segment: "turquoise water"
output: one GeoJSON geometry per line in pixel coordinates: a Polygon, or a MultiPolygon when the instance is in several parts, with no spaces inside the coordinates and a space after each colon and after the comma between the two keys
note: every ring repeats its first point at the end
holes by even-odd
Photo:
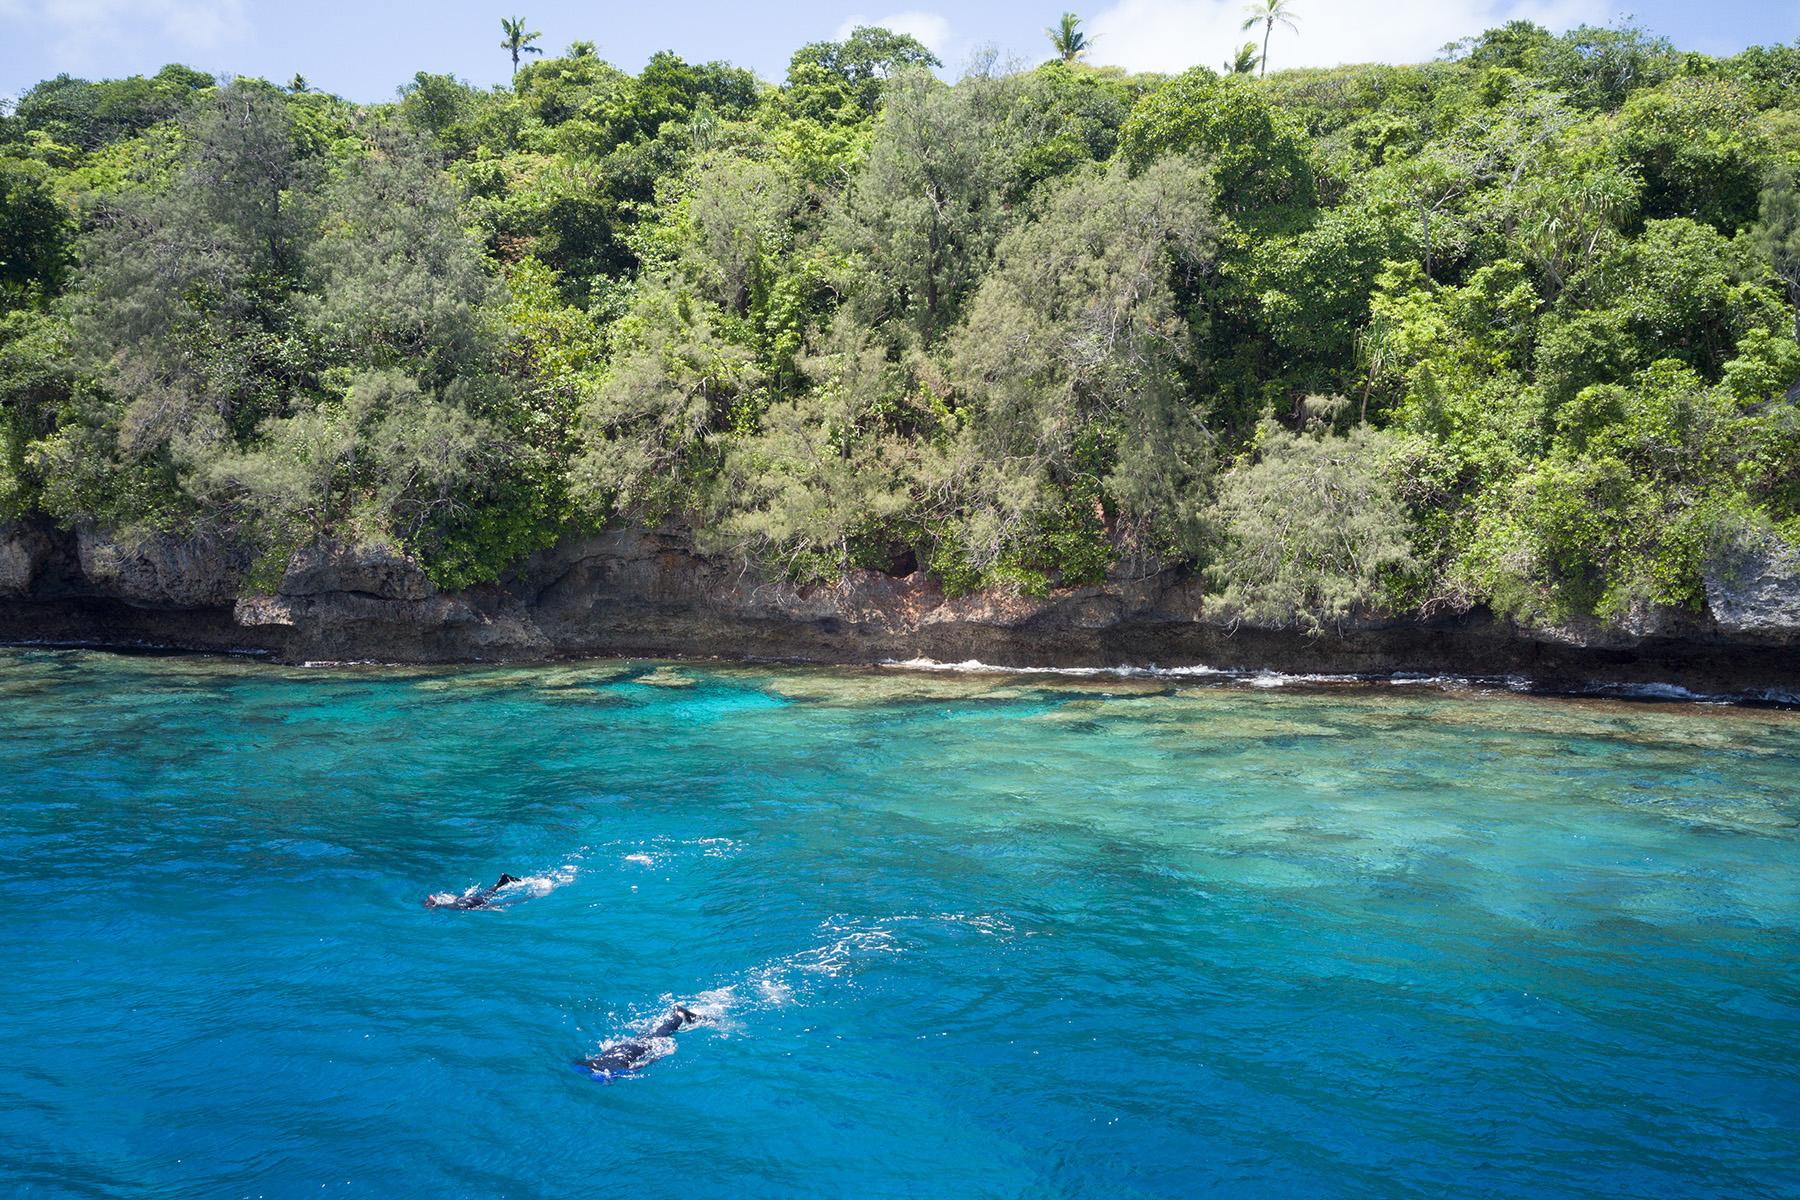
{"type": "Polygon", "coordinates": [[[0,856],[8,866],[0,953],[13,973],[0,1028],[0,1193],[31,1196],[730,1196],[1759,1197],[1800,1195],[1800,718],[1792,713],[1548,700],[1407,688],[1259,689],[1159,682],[613,663],[522,669],[290,669],[214,660],[0,649],[0,856]],[[639,1077],[602,1085],[571,1065],[681,999],[711,1017],[639,1077]],[[491,882],[502,870],[532,878],[493,911],[426,911],[424,895],[491,882]]]}

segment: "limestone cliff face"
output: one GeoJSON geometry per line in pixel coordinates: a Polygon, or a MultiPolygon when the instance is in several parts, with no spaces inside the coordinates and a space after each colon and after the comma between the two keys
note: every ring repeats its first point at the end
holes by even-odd
{"type": "Polygon", "coordinates": [[[1707,564],[1705,575],[1708,608],[1719,629],[1731,636],[1787,644],[1800,640],[1800,552],[1785,545],[1769,545],[1715,558],[1707,564]]]}
{"type": "Polygon", "coordinates": [[[997,592],[951,597],[923,573],[900,577],[859,570],[828,586],[770,582],[736,565],[699,556],[683,533],[620,529],[568,541],[535,556],[504,582],[453,593],[439,592],[416,562],[394,547],[321,542],[294,553],[274,594],[246,594],[247,557],[227,544],[156,539],[129,543],[91,531],[74,534],[14,527],[0,530],[0,639],[156,644],[203,650],[257,650],[288,660],[458,661],[619,654],[761,657],[844,663],[925,658],[1022,666],[1203,665],[1224,669],[1373,674],[1409,672],[1523,676],[1554,686],[1667,682],[1706,692],[1800,694],[1800,573],[1790,552],[1708,571],[1710,613],[1651,612],[1632,628],[1585,625],[1549,630],[1524,629],[1479,613],[1435,620],[1364,618],[1314,639],[1292,629],[1242,626],[1208,610],[1197,582],[1179,573],[1058,590],[1043,598],[997,592]]]}
{"type": "Polygon", "coordinates": [[[0,525],[0,597],[24,597],[30,593],[39,570],[49,551],[49,540],[41,531],[21,525],[0,525]]]}
{"type": "Polygon", "coordinates": [[[203,608],[229,604],[245,586],[251,557],[244,548],[215,537],[183,539],[160,535],[127,538],[108,532],[85,527],[76,532],[76,553],[82,575],[100,592],[134,604],[175,608],[203,608]]]}

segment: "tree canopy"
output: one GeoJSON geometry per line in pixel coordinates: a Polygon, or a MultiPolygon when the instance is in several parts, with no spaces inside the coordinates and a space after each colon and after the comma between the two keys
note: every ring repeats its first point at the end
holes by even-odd
{"type": "MultiPolygon", "coordinates": [[[[592,42],[543,55],[522,18],[504,22],[514,81],[494,90],[420,71],[387,104],[355,105],[304,84],[215,79],[180,66],[125,80],[48,79],[0,117],[0,517],[235,539],[261,560],[261,580],[322,535],[401,546],[447,587],[502,578],[538,546],[612,522],[674,527],[770,576],[823,581],[853,569],[930,572],[949,589],[1048,586],[1183,571],[1238,617],[1322,629],[1360,613],[1492,610],[1526,621],[1641,622],[1656,607],[1700,605],[1707,560],[1800,536],[1800,46],[1757,47],[1727,59],[1685,52],[1632,25],[1554,33],[1519,21],[1460,42],[1428,64],[1269,71],[1257,45],[1167,79],[1085,66],[1080,20],[1066,13],[1049,62],[1024,70],[979,60],[953,83],[918,39],[876,27],[800,48],[781,83],[663,51],[634,75],[606,62],[592,42]]],[[[1260,0],[1249,24],[1264,40],[1294,9],[1260,0]]]]}

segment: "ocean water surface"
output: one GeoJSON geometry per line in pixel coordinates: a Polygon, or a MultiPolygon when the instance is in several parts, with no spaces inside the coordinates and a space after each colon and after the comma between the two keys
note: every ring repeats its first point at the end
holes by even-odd
{"type": "Polygon", "coordinates": [[[1250,688],[1189,680],[1023,677],[622,662],[484,669],[280,668],[257,663],[0,649],[0,958],[11,973],[0,1018],[0,1194],[39,1197],[380,1196],[1792,1197],[1800,1194],[1800,714],[1694,705],[1581,702],[1416,687],[1250,688]],[[708,1016],[638,1077],[597,1083],[574,1064],[653,1020],[677,1000],[708,1016]],[[484,911],[427,910],[425,896],[490,883],[503,871],[526,878],[484,911]]]}

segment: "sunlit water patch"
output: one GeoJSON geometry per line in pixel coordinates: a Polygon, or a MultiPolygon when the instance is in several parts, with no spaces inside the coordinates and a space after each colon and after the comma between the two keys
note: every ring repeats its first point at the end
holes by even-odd
{"type": "Polygon", "coordinates": [[[0,650],[0,851],[11,872],[0,949],[16,973],[0,1034],[0,1192],[33,1196],[1106,1196],[1794,1196],[1800,1149],[1800,715],[1691,705],[1546,700],[1469,686],[1265,687],[1203,675],[841,671],[619,662],[494,669],[281,668],[239,662],[0,650]],[[658,1044],[641,1075],[606,1085],[569,1067],[646,1029],[678,1002],[705,1021],[658,1044]],[[517,876],[476,911],[428,910],[425,897],[476,892],[517,876]]]}

